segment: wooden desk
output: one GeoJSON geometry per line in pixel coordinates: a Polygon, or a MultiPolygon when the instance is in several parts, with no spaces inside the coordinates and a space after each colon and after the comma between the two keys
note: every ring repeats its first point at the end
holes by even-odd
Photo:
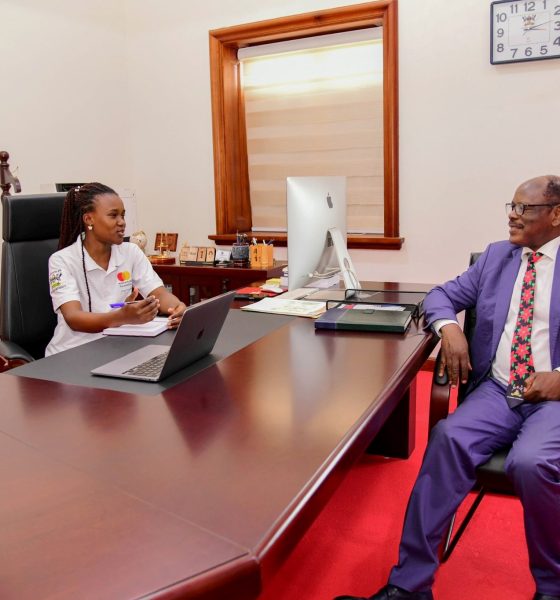
{"type": "MultiPolygon", "coordinates": [[[[0,496],[0,594],[4,600],[34,598],[91,598],[118,599],[140,597],[253,600],[313,521],[352,464],[375,437],[413,383],[415,375],[437,341],[414,325],[406,335],[352,332],[315,332],[311,319],[295,319],[174,387],[153,396],[82,387],[8,374],[0,375],[0,468],[3,490],[0,496]]],[[[402,432],[398,424],[393,436],[402,432]]]]}
{"type": "Polygon", "coordinates": [[[279,263],[269,268],[243,268],[227,267],[171,265],[171,266],[154,265],[154,269],[162,279],[165,284],[171,286],[173,293],[188,305],[201,300],[260,281],[264,282],[268,278],[281,277],[282,269],[287,263],[279,263]]]}

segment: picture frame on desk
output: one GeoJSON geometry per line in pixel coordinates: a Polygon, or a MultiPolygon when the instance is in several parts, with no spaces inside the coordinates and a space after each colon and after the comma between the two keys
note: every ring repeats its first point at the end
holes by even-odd
{"type": "Polygon", "coordinates": [[[231,254],[231,250],[221,249],[217,249],[215,255],[215,265],[219,267],[232,266],[231,254]]]}
{"type": "Polygon", "coordinates": [[[170,252],[175,252],[177,248],[178,233],[167,233],[157,232],[155,239],[154,250],[166,250],[170,252]]]}

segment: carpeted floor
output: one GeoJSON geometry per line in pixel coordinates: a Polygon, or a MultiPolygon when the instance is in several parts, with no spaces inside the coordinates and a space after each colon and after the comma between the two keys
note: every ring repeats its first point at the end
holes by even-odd
{"type": "MultiPolygon", "coordinates": [[[[390,569],[395,561],[406,503],[420,464],[427,437],[427,410],[431,374],[422,371],[419,376],[417,399],[418,419],[416,449],[407,461],[365,456],[358,462],[282,568],[268,584],[258,600],[328,600],[339,594],[370,595],[385,583],[390,569]]],[[[528,567],[528,559],[525,545],[521,506],[517,498],[486,496],[450,560],[439,569],[434,588],[435,600],[532,600],[534,585],[528,567]]],[[[465,501],[470,505],[472,495],[465,501]]]]}

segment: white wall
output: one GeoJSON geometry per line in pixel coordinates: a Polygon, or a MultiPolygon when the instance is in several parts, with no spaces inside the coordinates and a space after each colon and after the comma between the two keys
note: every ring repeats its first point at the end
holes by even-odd
{"type": "Polygon", "coordinates": [[[78,2],[74,0],[54,0],[47,2],[36,0],[0,0],[2,31],[0,35],[0,51],[2,55],[2,90],[0,132],[0,149],[9,150],[12,170],[19,166],[18,174],[24,193],[39,193],[41,185],[58,181],[108,180],[119,186],[128,183],[128,126],[126,122],[127,94],[125,83],[125,33],[124,10],[120,4],[101,0],[78,2]]]}
{"type": "MultiPolygon", "coordinates": [[[[210,29],[354,3],[319,0],[208,0],[198,3],[181,0],[60,0],[47,3],[40,0],[0,1],[3,28],[1,48],[9,48],[10,57],[4,64],[3,115],[1,127],[0,148],[10,151],[26,192],[37,192],[39,183],[59,179],[97,179],[116,186],[127,185],[136,189],[139,222],[152,237],[157,230],[179,231],[179,243],[208,244],[207,234],[214,232],[214,207],[208,35],[210,29]]],[[[399,0],[400,105],[400,225],[406,243],[401,251],[351,251],[361,279],[434,282],[449,278],[464,268],[470,249],[481,249],[490,241],[508,236],[503,204],[510,200],[517,183],[539,174],[560,172],[557,149],[559,136],[560,60],[493,66],[489,64],[489,0],[399,0]]]]}

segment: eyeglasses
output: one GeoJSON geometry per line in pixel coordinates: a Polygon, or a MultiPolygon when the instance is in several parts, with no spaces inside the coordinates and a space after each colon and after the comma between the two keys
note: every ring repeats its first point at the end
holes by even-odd
{"type": "Polygon", "coordinates": [[[540,207],[547,207],[551,208],[560,204],[560,203],[534,204],[512,203],[505,203],[506,213],[508,216],[512,211],[516,213],[516,215],[521,216],[525,213],[525,211],[534,209],[540,207]]]}

